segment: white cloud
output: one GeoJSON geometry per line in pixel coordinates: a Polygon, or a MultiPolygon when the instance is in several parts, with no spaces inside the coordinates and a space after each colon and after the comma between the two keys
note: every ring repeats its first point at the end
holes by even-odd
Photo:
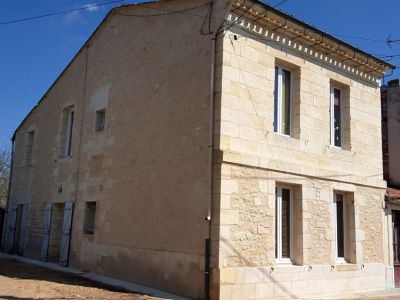
{"type": "Polygon", "coordinates": [[[64,20],[65,23],[70,24],[76,23],[80,23],[84,22],[84,20],[81,15],[79,11],[74,11],[65,15],[64,20]]]}
{"type": "Polygon", "coordinates": [[[87,11],[92,12],[98,11],[99,10],[99,6],[93,6],[97,4],[88,4],[83,7],[87,7],[87,11]]]}
{"type": "Polygon", "coordinates": [[[97,4],[89,4],[91,3],[85,5],[82,7],[88,8],[84,10],[79,10],[71,12],[65,15],[64,19],[63,19],[66,24],[86,24],[86,21],[83,15],[85,11],[86,12],[92,13],[97,11],[101,8],[98,6],[93,6],[97,4]]]}

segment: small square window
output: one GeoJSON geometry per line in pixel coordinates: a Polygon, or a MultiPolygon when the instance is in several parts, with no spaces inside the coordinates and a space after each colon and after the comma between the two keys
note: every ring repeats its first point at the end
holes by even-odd
{"type": "Polygon", "coordinates": [[[105,109],[101,109],[103,110],[96,111],[96,131],[103,131],[105,127],[106,110],[105,109]]]}
{"type": "Polygon", "coordinates": [[[96,202],[86,202],[85,214],[84,223],[84,233],[87,234],[94,234],[95,217],[96,211],[96,202]]]}

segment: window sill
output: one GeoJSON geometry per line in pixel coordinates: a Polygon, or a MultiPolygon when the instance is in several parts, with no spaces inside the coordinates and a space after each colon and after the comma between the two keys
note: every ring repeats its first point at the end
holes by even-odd
{"type": "Polygon", "coordinates": [[[279,266],[293,266],[293,261],[292,263],[291,259],[279,259],[281,260],[276,259],[275,262],[276,265],[279,266]]]}
{"type": "Polygon", "coordinates": [[[356,264],[346,262],[342,263],[335,262],[335,270],[338,271],[353,271],[358,270],[358,265],[356,264]]]}
{"type": "Polygon", "coordinates": [[[281,133],[280,133],[273,131],[274,135],[285,138],[294,138],[290,135],[288,135],[281,133]]]}
{"type": "Polygon", "coordinates": [[[72,160],[72,156],[70,157],[66,157],[58,158],[58,160],[59,162],[70,161],[72,160]]]}
{"type": "Polygon", "coordinates": [[[329,151],[332,153],[337,154],[342,154],[349,155],[349,156],[353,154],[352,151],[344,148],[331,145],[327,146],[329,147],[329,151]]]}

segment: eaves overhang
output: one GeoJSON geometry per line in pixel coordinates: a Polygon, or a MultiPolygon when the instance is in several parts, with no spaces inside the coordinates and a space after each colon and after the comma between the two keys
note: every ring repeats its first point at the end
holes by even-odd
{"type": "Polygon", "coordinates": [[[256,34],[265,35],[256,25],[267,28],[276,35],[282,34],[287,37],[287,43],[294,44],[301,44],[303,47],[303,51],[311,52],[313,56],[326,59],[326,57],[333,59],[336,67],[347,69],[370,81],[377,81],[380,77],[384,76],[387,70],[396,68],[395,66],[372,55],[339,39],[273,7],[257,0],[234,0],[228,22],[235,23],[235,26],[244,27],[256,34]]]}

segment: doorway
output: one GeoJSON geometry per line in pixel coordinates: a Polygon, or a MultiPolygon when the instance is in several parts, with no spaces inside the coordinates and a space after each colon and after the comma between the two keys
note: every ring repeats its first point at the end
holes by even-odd
{"type": "Polygon", "coordinates": [[[7,212],[5,220],[4,236],[3,241],[3,248],[6,252],[15,254],[19,255],[23,255],[25,247],[25,243],[27,232],[28,214],[29,204],[16,204],[10,203],[7,212]]]}
{"type": "Polygon", "coordinates": [[[28,214],[28,204],[18,204],[17,207],[16,217],[15,232],[13,246],[13,250],[12,252],[18,255],[22,256],[25,248],[26,232],[27,228],[28,214]]]}
{"type": "Polygon", "coordinates": [[[68,265],[70,239],[70,235],[72,222],[73,202],[68,202],[64,203],[46,203],[44,207],[44,213],[41,255],[42,260],[50,262],[57,262],[61,265],[66,266],[68,265]]]}

